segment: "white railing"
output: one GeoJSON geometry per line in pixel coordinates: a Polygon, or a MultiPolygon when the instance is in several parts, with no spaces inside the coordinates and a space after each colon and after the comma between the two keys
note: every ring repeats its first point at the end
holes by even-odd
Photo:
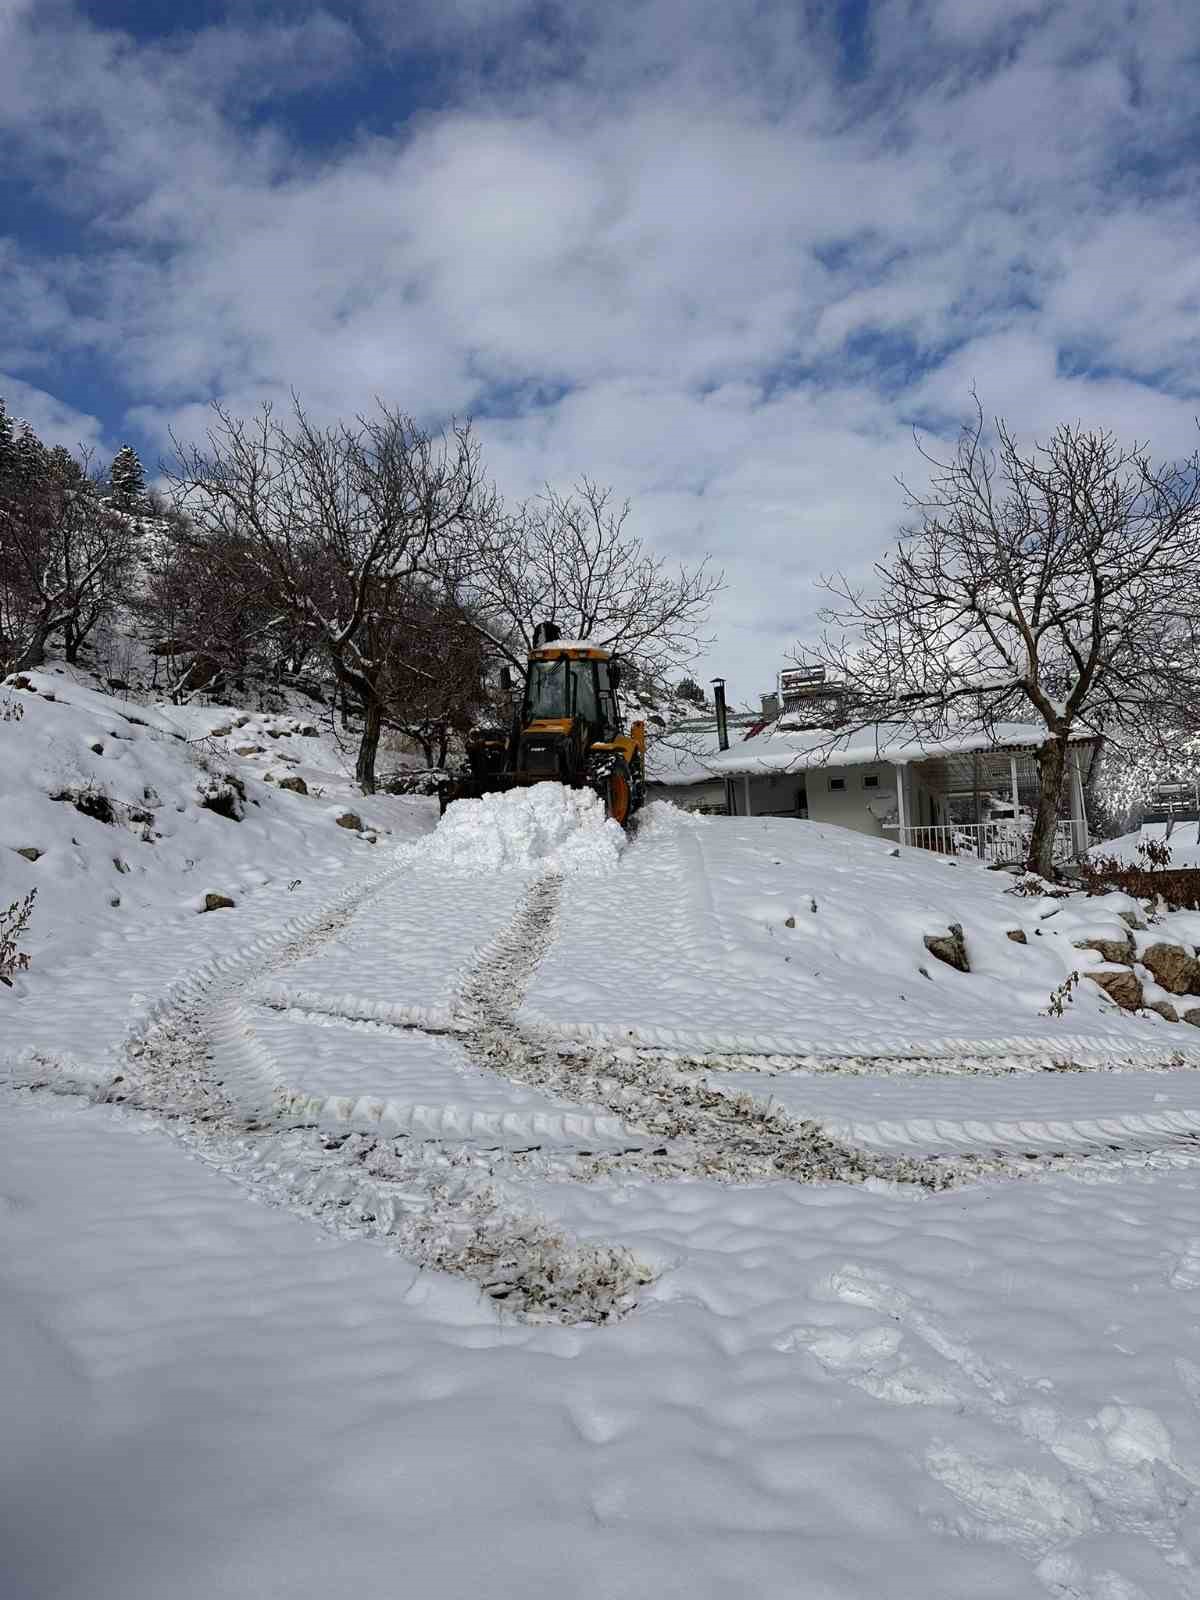
{"type": "MultiPolygon", "coordinates": [[[[900,844],[956,856],[974,857],[990,864],[1023,862],[1027,855],[1032,831],[1032,822],[994,821],[972,824],[949,824],[903,828],[896,824],[888,825],[888,831],[897,832],[900,844]]],[[[1074,826],[1069,820],[1056,823],[1053,860],[1065,862],[1075,857],[1074,826]]]]}

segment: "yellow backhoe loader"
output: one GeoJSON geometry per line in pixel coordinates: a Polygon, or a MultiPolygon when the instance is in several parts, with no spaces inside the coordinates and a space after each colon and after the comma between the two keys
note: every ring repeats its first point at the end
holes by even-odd
{"type": "Polygon", "coordinates": [[[507,734],[500,728],[473,730],[466,744],[467,771],[444,782],[439,792],[443,812],[452,801],[546,781],[558,782],[573,788],[590,787],[603,799],[607,815],[625,827],[645,800],[645,723],[635,721],[626,733],[619,698],[621,664],[610,651],[586,641],[564,641],[553,623],[540,623],[535,630],[522,693],[507,734]]]}

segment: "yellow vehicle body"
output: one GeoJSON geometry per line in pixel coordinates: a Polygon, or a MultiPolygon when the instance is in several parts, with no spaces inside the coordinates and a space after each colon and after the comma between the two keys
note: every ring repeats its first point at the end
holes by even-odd
{"type": "Polygon", "coordinates": [[[645,724],[640,720],[626,728],[617,696],[621,665],[610,650],[589,643],[548,640],[530,650],[523,695],[507,738],[494,730],[471,738],[466,746],[472,774],[443,791],[443,806],[451,800],[546,781],[558,781],[573,787],[592,787],[602,798],[609,816],[626,827],[644,800],[645,724]]]}

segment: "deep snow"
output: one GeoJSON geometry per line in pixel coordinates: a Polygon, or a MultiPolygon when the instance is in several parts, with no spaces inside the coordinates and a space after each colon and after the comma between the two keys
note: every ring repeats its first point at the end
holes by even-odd
{"type": "Polygon", "coordinates": [[[606,819],[602,800],[590,789],[572,790],[556,784],[546,783],[452,803],[431,841],[420,850],[420,862],[459,870],[485,872],[516,871],[537,867],[554,873],[603,875],[615,868],[627,838],[619,823],[606,819]]]}
{"type": "MultiPolygon", "coordinates": [[[[653,806],[627,843],[588,800],[546,787],[437,817],[430,803],[355,798],[332,743],[266,718],[254,738],[221,708],[143,708],[112,768],[106,766],[120,703],[49,675],[23,722],[4,724],[4,844],[48,842],[36,863],[0,849],[2,885],[43,883],[31,967],[0,1000],[0,1286],[0,1593],[15,1600],[358,1594],[805,1597],[1063,1596],[1065,1600],[1186,1600],[1200,1594],[1200,1159],[1193,1027],[1116,1012],[1084,983],[1059,1017],[1042,1013],[1063,976],[1101,959],[1077,940],[1122,935],[1131,902],[1005,895],[1005,876],[783,819],[693,819],[653,806]],[[153,842],[49,798],[65,753],[120,806],[157,789],[153,842]],[[209,762],[246,783],[244,822],[197,807],[193,738],[203,736],[209,762]],[[941,967],[922,940],[961,922],[973,971],[941,967]],[[855,1182],[780,1179],[807,1149],[855,1182]],[[199,871],[238,905],[199,915],[193,886],[199,871]],[[262,777],[302,773],[311,793],[288,794],[262,777]],[[350,804],[379,843],[334,821],[350,804]],[[114,839],[144,871],[117,872],[114,839]],[[537,1273],[549,1310],[522,1295],[537,1273]]],[[[1200,917],[1175,915],[1134,936],[1196,945],[1200,917]]]]}

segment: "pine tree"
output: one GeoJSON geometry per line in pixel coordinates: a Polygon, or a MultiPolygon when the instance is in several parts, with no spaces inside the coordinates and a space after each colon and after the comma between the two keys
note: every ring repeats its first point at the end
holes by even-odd
{"type": "Polygon", "coordinates": [[[131,511],[138,509],[145,496],[145,476],[141,462],[131,445],[123,445],[114,458],[110,472],[113,505],[122,510],[131,511]]]}
{"type": "Polygon", "coordinates": [[[13,453],[13,467],[15,480],[23,491],[32,492],[34,486],[44,478],[47,468],[45,447],[27,422],[20,421],[13,453]]]}
{"type": "Polygon", "coordinates": [[[6,481],[13,470],[15,447],[12,420],[7,410],[4,400],[0,396],[0,485],[6,481]]]}

